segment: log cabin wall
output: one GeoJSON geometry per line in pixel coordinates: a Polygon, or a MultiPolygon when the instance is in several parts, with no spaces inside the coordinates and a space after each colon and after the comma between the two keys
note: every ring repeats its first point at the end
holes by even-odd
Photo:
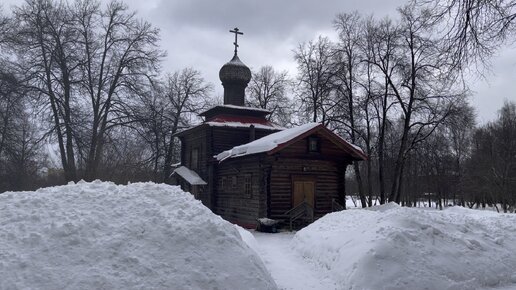
{"type": "Polygon", "coordinates": [[[261,155],[252,155],[250,156],[227,160],[217,165],[216,196],[216,202],[215,213],[232,222],[247,227],[252,227],[256,225],[257,218],[266,216],[266,204],[263,199],[265,186],[261,166],[261,155]]]}
{"type": "MultiPolygon", "coordinates": [[[[218,178],[216,170],[217,162],[213,156],[221,152],[242,144],[249,143],[251,132],[250,128],[200,125],[199,127],[190,130],[181,136],[181,159],[183,165],[197,172],[201,178],[207,182],[208,186],[198,186],[194,188],[188,187],[182,187],[186,190],[194,191],[196,192],[190,192],[203,202],[203,204],[213,210],[216,206],[215,189],[218,178]],[[193,157],[197,151],[197,158],[193,157]]],[[[275,132],[274,130],[255,129],[255,138],[260,138],[275,132]]]]}
{"type": "Polygon", "coordinates": [[[315,180],[314,213],[317,218],[332,211],[332,199],[338,199],[343,194],[344,190],[345,166],[337,162],[325,160],[314,160],[286,158],[277,158],[273,163],[270,175],[270,200],[269,217],[275,219],[284,219],[284,213],[292,208],[293,178],[311,180],[315,180]]]}
{"type": "Polygon", "coordinates": [[[315,134],[290,145],[272,156],[269,156],[268,161],[271,165],[268,203],[270,204],[268,217],[275,219],[284,219],[284,213],[292,208],[292,183],[294,178],[302,179],[304,177],[308,180],[315,180],[314,211],[316,218],[320,217],[325,214],[332,211],[332,199],[342,200],[345,193],[345,173],[347,165],[351,163],[349,157],[345,154],[334,144],[320,135],[315,134]],[[310,137],[316,137],[319,141],[319,150],[316,152],[309,152],[308,147],[308,141],[310,137]]]}
{"type": "Polygon", "coordinates": [[[209,156],[211,150],[209,140],[210,136],[209,131],[209,127],[201,126],[200,127],[193,129],[180,137],[181,141],[181,164],[195,171],[204,181],[208,182],[208,186],[198,186],[182,185],[182,188],[194,194],[197,199],[201,200],[204,205],[211,208],[213,203],[212,190],[209,180],[212,175],[212,168],[209,156]],[[195,150],[197,153],[197,157],[193,157],[195,150]]]}
{"type": "MultiPolygon", "coordinates": [[[[217,187],[220,182],[221,175],[218,167],[218,163],[213,156],[217,155],[223,151],[231,149],[236,146],[250,142],[251,129],[244,127],[223,127],[214,126],[209,127],[208,142],[209,145],[207,155],[209,170],[210,175],[208,181],[209,192],[211,193],[212,199],[212,205],[210,209],[215,210],[218,208],[217,187]]],[[[274,132],[275,130],[256,129],[254,134],[256,139],[261,138],[274,132]]],[[[223,203],[227,202],[226,198],[221,198],[223,203]]],[[[253,184],[257,184],[254,180],[253,176],[253,184]]],[[[257,221],[254,219],[253,224],[257,221]]],[[[241,175],[239,179],[243,178],[241,175]]]]}

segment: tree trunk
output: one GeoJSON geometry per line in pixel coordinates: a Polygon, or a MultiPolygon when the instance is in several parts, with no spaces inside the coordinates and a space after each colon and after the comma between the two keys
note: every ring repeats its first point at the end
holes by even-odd
{"type": "Polygon", "coordinates": [[[362,180],[360,172],[359,165],[357,161],[356,161],[354,162],[353,163],[355,176],[358,188],[360,200],[361,200],[361,204],[363,208],[367,207],[367,202],[363,187],[362,180]]]}

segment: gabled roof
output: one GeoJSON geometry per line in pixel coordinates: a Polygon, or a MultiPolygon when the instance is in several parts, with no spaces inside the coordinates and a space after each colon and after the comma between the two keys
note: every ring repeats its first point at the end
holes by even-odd
{"type": "Polygon", "coordinates": [[[350,155],[356,160],[365,160],[368,158],[359,147],[348,142],[325,127],[321,124],[317,123],[310,123],[306,124],[271,134],[246,144],[240,145],[216,155],[216,159],[220,162],[229,158],[234,158],[259,153],[266,153],[270,155],[275,153],[292,144],[316,132],[320,133],[344,151],[350,155]]]}
{"type": "Polygon", "coordinates": [[[173,171],[172,175],[175,174],[179,175],[181,177],[190,184],[193,185],[207,185],[207,184],[195,171],[191,170],[185,166],[180,166],[173,171]]]}

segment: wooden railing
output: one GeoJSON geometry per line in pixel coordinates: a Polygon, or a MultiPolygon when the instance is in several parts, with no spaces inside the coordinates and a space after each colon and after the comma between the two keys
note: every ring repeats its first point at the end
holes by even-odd
{"type": "Polygon", "coordinates": [[[341,205],[336,199],[332,199],[332,212],[344,210],[345,209],[344,206],[341,205]]]}
{"type": "Polygon", "coordinates": [[[305,202],[303,202],[298,205],[285,213],[285,216],[287,216],[289,220],[290,229],[292,232],[293,226],[293,222],[299,219],[304,219],[309,221],[307,222],[312,222],[314,217],[314,211],[312,206],[305,202]]]}

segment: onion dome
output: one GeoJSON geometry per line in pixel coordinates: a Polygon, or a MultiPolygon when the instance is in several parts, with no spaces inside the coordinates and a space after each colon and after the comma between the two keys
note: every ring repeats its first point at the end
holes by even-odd
{"type": "Polygon", "coordinates": [[[251,71],[243,62],[242,63],[235,52],[234,57],[227,63],[223,65],[219,72],[219,77],[221,81],[224,88],[224,104],[229,105],[244,106],[245,100],[245,89],[247,85],[251,79],[251,71]]]}
{"type": "Polygon", "coordinates": [[[233,58],[227,63],[223,65],[219,72],[219,77],[223,84],[228,83],[239,83],[247,85],[251,79],[251,72],[249,68],[242,62],[236,53],[233,58]]]}

